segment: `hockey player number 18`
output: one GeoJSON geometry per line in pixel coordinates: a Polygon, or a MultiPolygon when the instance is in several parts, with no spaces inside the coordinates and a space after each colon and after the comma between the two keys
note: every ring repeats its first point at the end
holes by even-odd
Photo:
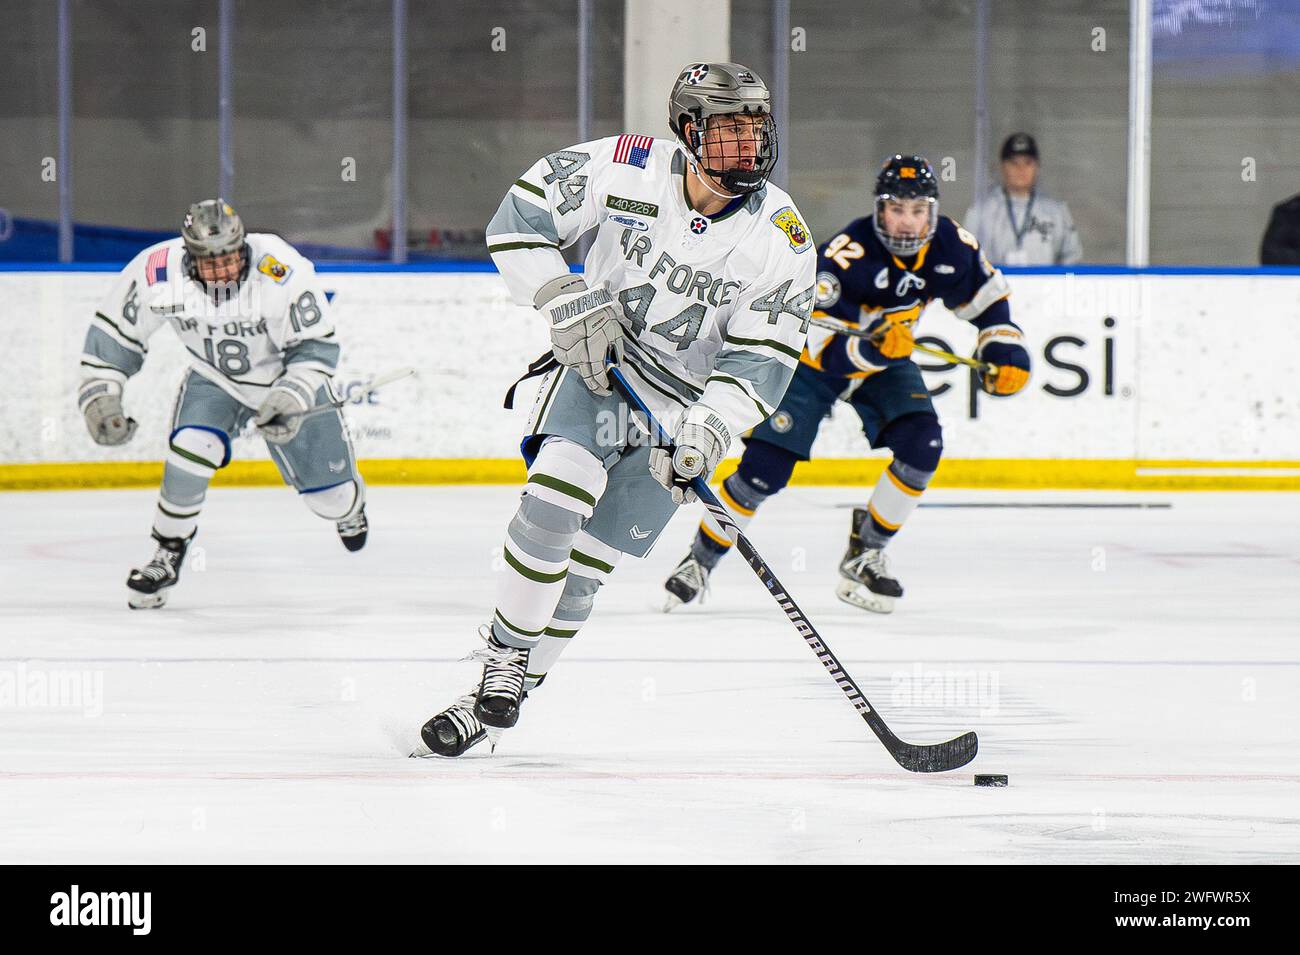
{"type": "Polygon", "coordinates": [[[294,331],[301,332],[303,328],[310,327],[320,321],[322,314],[311,291],[305,291],[290,308],[290,320],[294,331]]]}
{"type": "Polygon", "coordinates": [[[215,349],[213,339],[204,339],[205,357],[209,364],[217,368],[227,377],[246,373],[252,368],[248,356],[248,348],[243,342],[232,339],[222,340],[216,344],[215,349]]]}

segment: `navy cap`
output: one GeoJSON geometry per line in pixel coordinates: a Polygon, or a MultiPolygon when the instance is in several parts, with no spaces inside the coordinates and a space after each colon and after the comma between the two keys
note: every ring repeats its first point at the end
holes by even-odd
{"type": "Polygon", "coordinates": [[[1002,145],[1000,158],[1004,161],[1016,155],[1026,155],[1037,160],[1039,156],[1038,146],[1033,136],[1022,132],[1013,134],[1006,139],[1002,145]]]}

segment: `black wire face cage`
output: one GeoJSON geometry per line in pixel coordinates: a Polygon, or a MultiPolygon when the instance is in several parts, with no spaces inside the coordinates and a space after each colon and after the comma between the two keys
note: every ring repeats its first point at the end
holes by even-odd
{"type": "Polygon", "coordinates": [[[909,257],[917,253],[936,232],[939,202],[936,198],[925,196],[900,196],[884,193],[876,196],[873,226],[876,235],[884,247],[896,256],[909,257]],[[925,232],[918,236],[905,236],[896,237],[886,232],[883,225],[883,214],[887,201],[910,201],[915,199],[924,199],[928,205],[928,226],[925,232]]]}
{"type": "Polygon", "coordinates": [[[741,112],[692,120],[691,148],[696,160],[706,173],[718,181],[727,192],[738,195],[754,192],[763,187],[776,165],[779,147],[776,125],[771,113],[747,113],[741,112]],[[760,121],[752,127],[738,118],[751,115],[760,121]]]}

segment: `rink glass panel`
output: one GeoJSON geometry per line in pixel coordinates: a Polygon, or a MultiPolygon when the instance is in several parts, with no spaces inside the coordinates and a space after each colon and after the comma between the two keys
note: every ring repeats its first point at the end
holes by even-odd
{"type": "Polygon", "coordinates": [[[391,0],[292,0],[270,4],[238,0],[234,46],[234,154],[236,199],[249,227],[278,232],[315,258],[367,258],[381,255],[377,230],[386,231],[392,222],[393,28],[391,0]]]}
{"type": "Polygon", "coordinates": [[[188,205],[215,191],[218,177],[217,134],[216,1],[138,4],[124,0],[82,0],[72,5],[74,120],[72,134],[74,218],[77,223],[177,232],[188,205]],[[195,28],[206,29],[206,53],[193,50],[195,28]]]}
{"type": "MultiPolygon", "coordinates": [[[[827,237],[870,207],[870,185],[881,158],[895,150],[922,152],[937,164],[944,211],[960,219],[972,199],[977,162],[997,182],[997,146],[1012,130],[1030,130],[1043,148],[1043,189],[1070,203],[1090,263],[1123,261],[1127,186],[1129,12],[1126,0],[1045,4],[1016,0],[989,2],[986,148],[975,156],[976,0],[940,0],[904,8],[820,0],[790,0],[790,23],[807,47],[790,55],[789,128],[781,131],[791,190],[817,237],[827,237]]],[[[273,5],[234,0],[234,200],[251,227],[278,231],[316,257],[385,257],[392,218],[392,0],[287,0],[273,5]]],[[[1296,192],[1300,179],[1300,123],[1291,107],[1300,92],[1300,13],[1291,5],[1238,0],[1191,4],[1155,0],[1150,255],[1152,264],[1254,264],[1271,207],[1296,192]]],[[[409,2],[409,227],[412,257],[483,259],[481,234],[507,184],[535,158],[576,140],[578,0],[409,2]]],[[[218,181],[218,0],[72,0],[73,206],[76,223],[173,232],[187,204],[216,190],[218,181]]],[[[0,6],[0,170],[4,171],[0,241],[11,217],[57,221],[58,186],[41,178],[42,161],[57,154],[57,2],[8,0],[0,6]]],[[[624,3],[592,0],[592,137],[622,131],[624,3]]],[[[731,56],[772,78],[772,5],[766,0],[731,0],[731,56]]]]}
{"type": "MultiPolygon", "coordinates": [[[[510,184],[539,158],[578,141],[578,5],[576,0],[495,0],[473,3],[410,4],[410,136],[409,215],[413,256],[426,252],[445,258],[485,259],[484,230],[510,184]]],[[[591,54],[592,139],[623,132],[623,3],[593,0],[591,54]]]]}
{"type": "MultiPolygon", "coordinates": [[[[1006,135],[1023,129],[1037,136],[1043,155],[1042,188],[1068,202],[1082,233],[1087,261],[1123,262],[1125,245],[1128,43],[1128,4],[1120,0],[1061,6],[1024,2],[990,3],[987,91],[988,124],[986,156],[975,157],[976,3],[940,2],[902,7],[838,3],[833,0],[791,0],[790,25],[805,30],[807,51],[790,53],[790,129],[781,131],[790,166],[790,189],[818,239],[830,239],[847,221],[871,211],[870,192],[880,163],[893,152],[918,152],[931,160],[940,178],[942,210],[959,221],[974,197],[975,162],[984,161],[990,187],[998,183],[997,151],[1006,135]],[[1092,30],[1105,28],[1107,52],[1092,52],[1092,30]]],[[[732,0],[732,56],[771,74],[771,20],[765,0],[732,0]]]]}
{"type": "Polygon", "coordinates": [[[3,189],[0,193],[0,257],[4,257],[3,243],[12,216],[52,220],[58,217],[58,194],[56,185],[41,179],[43,159],[57,156],[57,7],[42,0],[11,0],[0,5],[0,134],[0,168],[3,172],[3,189]]]}
{"type": "Polygon", "coordinates": [[[1153,33],[1151,246],[1153,263],[1258,265],[1261,240],[1273,206],[1300,192],[1300,122],[1294,106],[1300,98],[1300,9],[1294,4],[1236,2],[1196,17],[1188,10],[1172,11],[1169,17],[1156,16],[1153,33]]]}

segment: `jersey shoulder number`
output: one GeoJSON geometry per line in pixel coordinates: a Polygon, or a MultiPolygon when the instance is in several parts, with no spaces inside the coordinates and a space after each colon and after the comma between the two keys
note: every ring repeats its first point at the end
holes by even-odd
{"type": "Polygon", "coordinates": [[[555,206],[555,211],[561,215],[580,209],[586,197],[587,175],[578,173],[591,159],[590,153],[574,150],[561,150],[545,156],[544,160],[550,168],[550,172],[543,176],[543,182],[547,185],[557,184],[556,187],[563,201],[555,206]]]}
{"type": "Polygon", "coordinates": [[[853,239],[851,235],[846,232],[842,232],[833,238],[827,245],[823,253],[826,258],[832,260],[842,271],[848,271],[855,260],[863,259],[866,250],[863,244],[853,239]]]}
{"type": "Polygon", "coordinates": [[[959,223],[952,219],[952,223],[955,228],[958,238],[964,243],[977,251],[979,250],[979,243],[975,236],[967,230],[959,223]]]}
{"type": "Polygon", "coordinates": [[[936,273],[951,275],[955,273],[959,276],[967,273],[973,268],[977,267],[986,275],[992,274],[992,267],[988,262],[975,235],[955,220],[945,217],[940,217],[938,230],[936,254],[933,268],[936,273]]]}

